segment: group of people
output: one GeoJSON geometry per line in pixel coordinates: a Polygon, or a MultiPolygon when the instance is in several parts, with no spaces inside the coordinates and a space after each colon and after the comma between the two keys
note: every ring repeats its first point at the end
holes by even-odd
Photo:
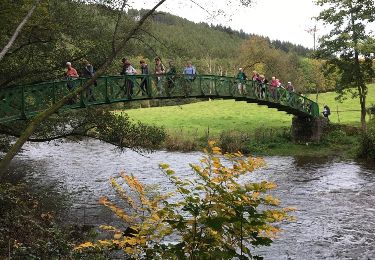
{"type": "MultiPolygon", "coordinates": [[[[169,67],[167,69],[162,62],[160,57],[155,58],[154,72],[156,83],[156,88],[159,95],[163,92],[163,87],[162,80],[163,76],[166,76],[167,82],[167,89],[171,90],[174,86],[175,76],[178,73],[173,61],[168,62],[169,67]]],[[[122,65],[120,73],[122,75],[151,75],[148,65],[145,60],[141,59],[140,62],[139,73],[132,65],[129,59],[123,57],[122,61],[122,65]]],[[[72,66],[71,62],[66,62],[67,70],[64,77],[68,80],[67,85],[68,90],[73,90],[75,85],[74,80],[80,77],[76,69],[72,66]]],[[[193,66],[191,61],[188,61],[186,66],[183,71],[183,73],[188,81],[192,81],[195,80],[197,72],[195,66],[193,66]]],[[[85,78],[93,78],[95,72],[93,67],[88,60],[83,60],[83,67],[80,73],[85,78]]],[[[130,78],[125,79],[124,87],[125,95],[129,97],[133,96],[134,86],[134,81],[130,78]]],[[[148,81],[148,77],[143,77],[140,84],[140,88],[143,96],[149,93],[150,82],[148,81]]],[[[86,95],[89,101],[94,101],[95,99],[91,86],[86,89],[86,95]]],[[[95,80],[94,86],[97,84],[95,80]]]]}
{"type": "MultiPolygon", "coordinates": [[[[290,92],[294,92],[294,88],[290,81],[284,86],[279,79],[273,76],[269,82],[264,75],[260,74],[256,71],[252,71],[251,81],[255,83],[255,92],[258,98],[264,99],[267,92],[273,99],[277,99],[278,88],[282,88],[290,92]],[[268,87],[268,92],[266,91],[268,87]]],[[[162,62],[160,57],[156,57],[154,67],[155,83],[158,94],[161,95],[164,90],[162,77],[166,77],[166,90],[167,94],[173,88],[177,71],[173,61],[168,62],[169,67],[167,69],[162,62]]],[[[123,75],[151,75],[149,67],[145,60],[141,59],[139,62],[139,72],[135,69],[127,58],[123,58],[120,74],[123,75]]],[[[65,74],[66,79],[72,80],[67,82],[67,88],[71,91],[74,87],[74,79],[78,79],[79,75],[76,69],[72,67],[71,62],[66,62],[67,70],[65,74]]],[[[236,77],[238,81],[238,90],[240,94],[246,94],[245,81],[249,80],[242,67],[240,68],[236,77]]],[[[194,81],[196,77],[197,72],[191,61],[188,61],[186,66],[183,70],[183,73],[187,81],[194,81]]],[[[81,71],[83,78],[92,78],[95,73],[93,66],[89,61],[83,59],[83,66],[81,71]]],[[[133,96],[134,86],[134,79],[130,78],[125,79],[124,87],[125,95],[129,97],[133,96]]],[[[139,85],[143,95],[147,95],[149,93],[151,86],[148,77],[142,77],[139,85]]],[[[95,100],[95,98],[91,86],[86,89],[86,95],[90,102],[95,100]]],[[[94,81],[94,86],[96,85],[96,81],[94,81]]]]}
{"type": "MultiPolygon", "coordinates": [[[[73,90],[75,86],[74,80],[80,77],[76,69],[72,66],[71,62],[66,62],[67,70],[65,74],[65,78],[68,80],[67,85],[68,90],[73,90]]],[[[89,61],[87,60],[83,60],[83,66],[81,71],[81,75],[85,78],[91,78],[94,76],[95,72],[93,67],[89,61]]],[[[92,88],[91,86],[86,89],[86,96],[89,101],[94,101],[96,100],[93,93],[92,88]]],[[[98,82],[94,81],[93,85],[96,86],[98,82]]]]}
{"type": "MultiPolygon", "coordinates": [[[[259,74],[255,69],[252,73],[251,81],[252,80],[255,84],[255,90],[256,94],[259,98],[264,99],[266,96],[266,88],[268,87],[270,95],[274,99],[278,98],[277,97],[277,90],[278,88],[282,88],[288,91],[289,92],[293,92],[295,91],[293,86],[291,82],[287,82],[287,85],[284,86],[279,79],[278,79],[274,76],[272,77],[270,83],[263,74],[259,74]]],[[[246,94],[245,81],[249,79],[248,78],[244,72],[243,68],[239,68],[239,71],[236,77],[237,80],[239,81],[238,86],[238,90],[240,94],[246,94]]]]}
{"type": "MultiPolygon", "coordinates": [[[[159,95],[163,92],[163,87],[162,80],[163,76],[166,76],[167,82],[167,90],[171,90],[174,86],[175,77],[177,73],[177,70],[175,66],[173,60],[168,62],[169,66],[167,70],[162,62],[160,57],[156,57],[154,61],[155,61],[154,70],[154,74],[156,77],[156,88],[159,95]]],[[[122,60],[123,65],[122,66],[121,75],[137,75],[138,71],[133,67],[128,59],[124,58],[122,60]]],[[[188,61],[186,66],[183,71],[183,74],[186,75],[186,79],[190,80],[194,80],[196,76],[197,72],[191,61],[188,61]]],[[[126,94],[129,96],[133,95],[134,82],[129,78],[125,83],[126,94]]],[[[140,75],[149,75],[150,73],[149,68],[147,63],[142,59],[140,62],[140,75]]],[[[150,83],[148,82],[147,77],[143,77],[140,86],[143,93],[147,95],[149,87],[148,89],[150,83]]]]}

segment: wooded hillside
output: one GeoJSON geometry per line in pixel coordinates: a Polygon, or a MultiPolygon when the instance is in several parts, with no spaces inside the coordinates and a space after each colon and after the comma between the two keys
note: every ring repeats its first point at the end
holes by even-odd
{"type": "MultiPolygon", "coordinates": [[[[280,78],[282,82],[293,81],[299,91],[315,91],[316,87],[324,90],[333,87],[325,81],[321,71],[322,62],[310,59],[311,50],[302,46],[249,34],[219,25],[211,25],[204,23],[195,23],[167,13],[158,13],[149,20],[144,30],[132,39],[122,56],[130,59],[136,69],[139,67],[139,59],[145,59],[153,71],[153,57],[160,56],[166,66],[169,59],[175,62],[178,72],[182,70],[188,60],[192,61],[199,73],[226,75],[236,75],[239,67],[244,67],[246,72],[249,76],[254,69],[270,78],[275,75],[280,78]]],[[[114,37],[115,26],[120,12],[101,5],[90,5],[68,0],[51,0],[42,2],[26,25],[16,43],[7,54],[0,64],[0,87],[58,79],[62,79],[65,69],[65,63],[69,60],[78,71],[82,67],[82,60],[87,59],[96,67],[102,64],[111,52],[113,47],[112,41],[118,42],[124,34],[145,10],[130,10],[122,15],[122,20],[114,37]]],[[[30,1],[14,1],[0,0],[2,8],[0,15],[3,25],[0,29],[0,46],[4,46],[18,24],[22,19],[30,6],[30,1]]],[[[107,74],[119,74],[121,65],[121,56],[109,69],[107,74]]]]}

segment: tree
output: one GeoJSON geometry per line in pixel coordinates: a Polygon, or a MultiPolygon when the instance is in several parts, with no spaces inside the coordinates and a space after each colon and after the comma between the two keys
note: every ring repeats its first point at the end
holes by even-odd
{"type": "Polygon", "coordinates": [[[324,24],[333,26],[331,31],[320,39],[320,45],[318,51],[319,57],[328,59],[328,63],[335,65],[330,68],[338,68],[340,75],[337,87],[340,96],[347,90],[353,94],[353,97],[359,97],[361,109],[361,120],[362,130],[366,133],[366,99],[367,91],[366,83],[369,79],[369,75],[373,73],[372,63],[368,62],[370,59],[370,54],[365,47],[371,38],[367,30],[368,24],[375,22],[375,5],[374,0],[318,0],[316,3],[327,8],[320,13],[317,19],[323,21],[324,24]],[[355,87],[356,91],[351,90],[355,87]]]}
{"type": "Polygon", "coordinates": [[[238,63],[247,70],[251,71],[255,69],[258,73],[263,74],[268,78],[275,76],[283,82],[294,81],[293,84],[297,86],[301,86],[301,82],[294,82],[300,78],[297,76],[298,70],[297,71],[299,57],[293,53],[287,53],[279,49],[274,48],[269,40],[263,37],[253,36],[242,44],[238,58],[238,63]]]}

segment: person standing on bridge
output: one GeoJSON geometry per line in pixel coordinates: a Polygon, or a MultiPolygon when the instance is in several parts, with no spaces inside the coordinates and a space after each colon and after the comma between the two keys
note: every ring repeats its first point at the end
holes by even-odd
{"type": "Polygon", "coordinates": [[[163,65],[160,57],[156,57],[155,60],[155,72],[157,84],[157,89],[158,95],[162,95],[163,90],[162,83],[162,77],[165,73],[165,69],[164,65],[163,65]]]}
{"type": "Polygon", "coordinates": [[[258,80],[259,88],[259,98],[264,99],[266,95],[266,87],[268,83],[268,81],[262,73],[259,77],[259,82],[258,80]]]}
{"type": "Polygon", "coordinates": [[[193,66],[191,61],[189,61],[188,60],[187,65],[184,69],[183,74],[187,75],[186,78],[190,81],[194,81],[196,77],[197,71],[196,73],[196,68],[193,66]]]}
{"type": "Polygon", "coordinates": [[[292,92],[294,92],[294,88],[291,82],[287,82],[287,86],[286,84],[285,89],[287,90],[288,102],[291,102],[293,96],[292,92]]]}
{"type": "Polygon", "coordinates": [[[259,83],[260,79],[260,77],[259,73],[255,70],[253,71],[252,72],[252,78],[251,76],[252,83],[252,87],[256,95],[260,96],[261,90],[259,83]]]}
{"type": "Polygon", "coordinates": [[[197,72],[195,67],[193,66],[191,61],[188,61],[187,64],[188,65],[184,68],[183,73],[185,76],[186,81],[184,85],[184,93],[187,98],[191,93],[192,91],[192,84],[196,77],[197,72]]]}
{"type": "MultiPolygon", "coordinates": [[[[95,74],[94,68],[93,67],[88,60],[84,59],[83,62],[84,68],[83,66],[82,73],[83,77],[88,79],[92,78],[95,74]]],[[[92,86],[97,86],[97,81],[94,81],[92,85],[86,88],[86,97],[90,103],[90,101],[94,101],[96,100],[93,94],[92,86]]]]}
{"type": "Polygon", "coordinates": [[[247,77],[243,70],[243,68],[239,68],[239,71],[236,77],[236,78],[238,81],[238,90],[241,95],[243,94],[247,94],[244,92],[246,92],[244,86],[245,88],[245,82],[247,79],[247,77]]]}
{"type": "Polygon", "coordinates": [[[273,76],[270,83],[269,90],[270,93],[273,99],[276,99],[277,98],[276,94],[277,94],[276,92],[278,87],[279,87],[280,82],[277,80],[275,76],[273,76]]]}
{"type": "Polygon", "coordinates": [[[145,77],[142,77],[141,83],[140,86],[142,93],[142,95],[148,94],[148,77],[149,73],[148,64],[142,59],[143,60],[140,60],[141,75],[145,75],[145,77]]]}
{"type": "Polygon", "coordinates": [[[167,76],[167,95],[170,96],[172,91],[175,86],[175,80],[177,71],[175,65],[174,67],[174,63],[171,59],[169,62],[169,68],[166,74],[167,76]]]}
{"type": "Polygon", "coordinates": [[[290,92],[294,92],[294,88],[292,84],[290,83],[292,82],[287,82],[287,84],[285,88],[286,90],[290,92]]]}
{"type": "Polygon", "coordinates": [[[126,75],[124,85],[125,95],[129,98],[131,98],[133,94],[134,83],[133,80],[135,80],[131,77],[127,77],[127,76],[136,75],[137,73],[137,72],[133,67],[128,59],[124,58],[122,59],[123,65],[121,75],[126,75]]]}
{"type": "Polygon", "coordinates": [[[66,63],[67,69],[67,70],[65,74],[65,78],[68,80],[67,84],[67,88],[70,90],[74,89],[75,86],[73,81],[80,77],[79,76],[76,69],[72,67],[71,61],[66,63]]]}

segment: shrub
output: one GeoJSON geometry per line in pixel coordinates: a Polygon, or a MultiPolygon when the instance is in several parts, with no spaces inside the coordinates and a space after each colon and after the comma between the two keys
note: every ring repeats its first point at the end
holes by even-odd
{"type": "Polygon", "coordinates": [[[8,257],[16,259],[40,259],[67,258],[73,247],[69,237],[68,232],[66,232],[57,225],[55,221],[54,212],[48,211],[44,209],[38,194],[32,194],[28,192],[26,185],[0,184],[0,259],[8,257]]]}
{"type": "Polygon", "coordinates": [[[351,144],[353,141],[353,139],[348,136],[346,132],[340,129],[336,130],[334,130],[327,133],[322,137],[322,142],[329,144],[351,144]]]}
{"type": "Polygon", "coordinates": [[[197,149],[199,145],[196,139],[193,138],[188,136],[184,135],[182,131],[181,130],[180,134],[168,134],[165,139],[164,144],[166,149],[170,151],[183,151],[185,152],[197,150],[197,149]]]}
{"type": "Polygon", "coordinates": [[[267,181],[240,183],[238,179],[264,165],[264,161],[259,158],[244,158],[241,153],[223,155],[220,149],[210,142],[209,147],[200,161],[202,165],[190,164],[195,177],[183,180],[176,176],[175,172],[166,164],[160,165],[162,171],[175,186],[180,199],[175,202],[170,201],[172,194],[164,194],[148,197],[143,186],[134,176],[122,174],[122,179],[126,183],[126,187],[121,186],[117,180],[111,179],[112,185],[120,197],[131,210],[126,211],[106,198],[101,198],[99,202],[111,210],[130,227],[125,230],[111,226],[101,226],[112,233],[114,238],[95,242],[87,242],[76,247],[76,251],[97,250],[122,250],[127,256],[137,259],[236,259],[261,258],[253,255],[253,248],[271,244],[272,240],[280,230],[276,225],[282,221],[292,219],[288,214],[291,208],[276,208],[280,201],[267,192],[277,186],[267,181]],[[168,243],[166,238],[172,235],[174,243],[168,243]]]}
{"type": "Polygon", "coordinates": [[[361,144],[358,153],[358,157],[360,158],[374,160],[375,158],[375,119],[371,119],[368,124],[368,126],[367,133],[363,134],[361,140],[361,144]]]}
{"type": "Polygon", "coordinates": [[[248,134],[236,131],[223,131],[220,135],[220,147],[226,152],[235,152],[240,151],[245,152],[243,151],[247,150],[246,143],[250,140],[250,136],[248,134]]]}

